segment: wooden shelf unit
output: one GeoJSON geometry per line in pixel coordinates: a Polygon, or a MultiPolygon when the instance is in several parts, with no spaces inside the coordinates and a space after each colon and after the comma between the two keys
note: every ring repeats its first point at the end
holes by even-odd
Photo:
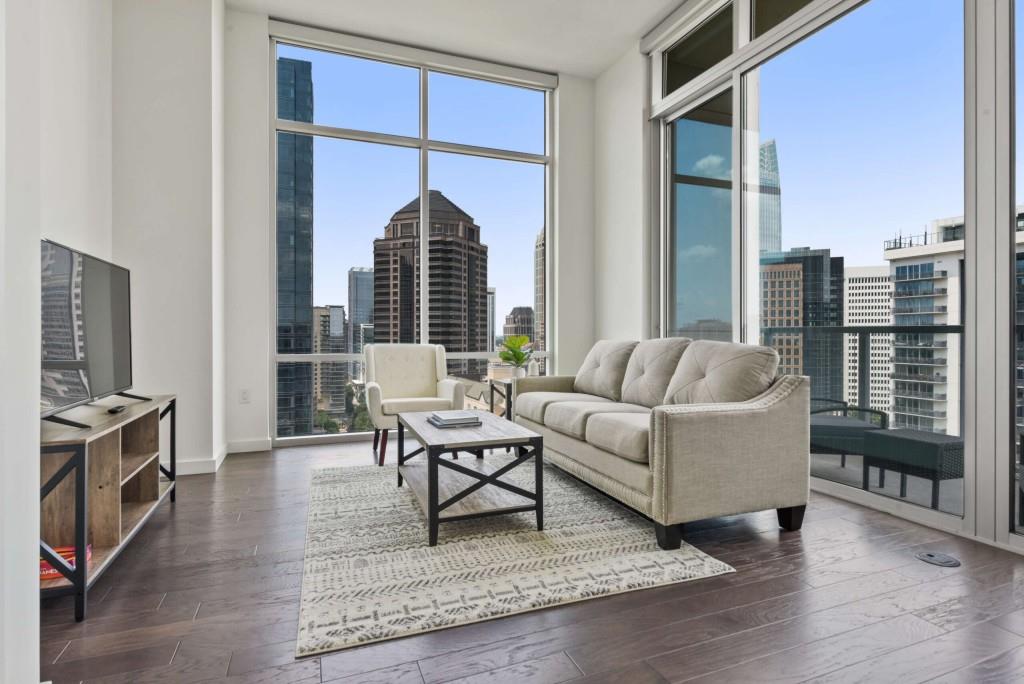
{"type": "Polygon", "coordinates": [[[175,499],[176,455],[176,397],[162,394],[143,401],[130,400],[128,408],[117,414],[107,414],[108,402],[78,408],[73,419],[92,426],[88,428],[74,428],[43,421],[41,429],[41,555],[62,573],[62,577],[40,581],[42,597],[75,594],[75,618],[80,621],[85,617],[87,591],[166,498],[175,499]],[[170,415],[168,466],[161,465],[160,433],[162,418],[170,415]],[[76,553],[75,567],[52,557],[51,549],[58,546],[73,546],[76,553]],[[92,544],[92,559],[84,564],[87,546],[92,544]]]}

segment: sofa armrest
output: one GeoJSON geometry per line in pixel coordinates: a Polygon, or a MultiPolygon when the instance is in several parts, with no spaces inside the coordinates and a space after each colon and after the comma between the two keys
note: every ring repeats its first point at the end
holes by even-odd
{"type": "Polygon", "coordinates": [[[385,419],[382,408],[382,395],[380,385],[376,382],[367,382],[365,385],[365,394],[367,405],[369,415],[375,426],[379,426],[383,424],[385,419]]]}
{"type": "Polygon", "coordinates": [[[452,409],[457,410],[461,410],[464,406],[465,388],[463,384],[455,379],[448,378],[442,380],[437,383],[437,397],[446,399],[450,401],[452,409]]]}
{"type": "Polygon", "coordinates": [[[651,464],[653,480],[653,518],[665,525],[725,515],[802,505],[808,501],[809,477],[809,377],[788,375],[780,378],[763,394],[745,402],[657,406],[651,417],[651,464]]]}
{"type": "Polygon", "coordinates": [[[514,381],[514,392],[515,396],[525,393],[538,391],[561,392],[573,392],[574,388],[575,376],[527,376],[529,377],[519,378],[514,381]]]}

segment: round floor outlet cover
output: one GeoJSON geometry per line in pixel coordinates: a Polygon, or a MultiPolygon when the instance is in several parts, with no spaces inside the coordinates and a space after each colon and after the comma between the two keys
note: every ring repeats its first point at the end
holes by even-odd
{"type": "Polygon", "coordinates": [[[933,552],[920,552],[915,555],[918,559],[931,564],[944,567],[957,567],[961,565],[960,561],[954,557],[946,554],[933,552]]]}

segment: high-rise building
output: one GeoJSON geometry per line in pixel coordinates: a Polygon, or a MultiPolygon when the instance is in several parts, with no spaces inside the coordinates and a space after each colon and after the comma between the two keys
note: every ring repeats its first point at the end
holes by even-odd
{"type": "Polygon", "coordinates": [[[505,338],[512,336],[525,336],[529,338],[531,342],[534,340],[534,310],[530,307],[521,306],[513,308],[509,314],[505,317],[505,322],[503,328],[503,334],[505,338]]]}
{"type": "MultiPolygon", "coordinates": [[[[394,214],[385,229],[384,238],[374,239],[374,335],[378,343],[426,341],[444,345],[449,353],[487,351],[487,246],[480,241],[481,229],[470,216],[437,190],[430,190],[429,195],[430,228],[428,250],[430,262],[429,277],[429,335],[422,339],[419,329],[421,295],[419,285],[420,198],[414,199],[394,214]]],[[[484,377],[487,362],[452,361],[449,369],[456,374],[484,377]]]]}
{"type": "Polygon", "coordinates": [[[361,325],[373,322],[373,310],[374,282],[373,269],[366,267],[351,267],[348,272],[348,320],[349,324],[348,339],[349,347],[347,351],[351,353],[362,353],[362,348],[360,337],[357,333],[361,325]]]}
{"type": "Polygon", "coordinates": [[[831,256],[830,250],[802,247],[776,253],[761,253],[762,282],[762,327],[767,345],[775,347],[786,365],[780,368],[780,372],[797,372],[811,377],[811,394],[816,398],[842,400],[844,395],[843,368],[843,336],[824,331],[818,332],[813,328],[841,326],[844,319],[843,310],[844,258],[831,256]],[[795,357],[794,348],[799,348],[799,368],[790,360],[795,357]],[[798,328],[790,333],[786,328],[798,328]]]}
{"type": "MultiPolygon", "coordinates": [[[[346,388],[349,378],[349,364],[345,362],[325,362],[313,363],[315,408],[319,411],[323,411],[334,420],[347,420],[346,401],[346,388]]],[[[322,306],[314,308],[314,326],[317,333],[314,338],[314,353],[322,354],[343,353],[348,349],[348,323],[344,306],[322,306]]]]}
{"type": "Polygon", "coordinates": [[[759,217],[759,248],[761,252],[781,252],[781,190],[776,141],[772,139],[761,144],[759,150],[759,178],[760,182],[758,211],[759,217]]]}
{"type": "MultiPolygon", "coordinates": [[[[313,319],[313,136],[278,132],[277,137],[277,232],[277,352],[282,353],[308,353],[312,351],[314,334],[313,319]]],[[[290,363],[277,365],[277,435],[282,436],[311,434],[313,426],[313,364],[290,363]]],[[[277,103],[279,116],[296,121],[313,122],[313,95],[311,63],[301,60],[277,58],[277,103]]]]}
{"type": "Polygon", "coordinates": [[[44,241],[41,245],[41,310],[42,346],[41,353],[42,369],[41,400],[48,408],[87,398],[91,395],[88,376],[84,369],[60,368],[57,362],[80,361],[86,358],[84,321],[82,307],[83,264],[81,255],[44,241]]]}
{"type": "Polygon", "coordinates": [[[486,351],[494,351],[496,348],[496,288],[492,287],[487,287],[487,344],[486,351]]]}
{"type": "MultiPolygon", "coordinates": [[[[894,326],[955,325],[963,322],[962,292],[964,253],[964,217],[933,220],[926,235],[894,239],[885,243],[885,254],[894,282],[892,313],[894,326]]],[[[956,435],[961,435],[961,336],[955,333],[896,333],[893,337],[892,405],[893,425],[956,435]]]]}
{"type": "MultiPolygon", "coordinates": [[[[891,413],[892,335],[884,334],[871,334],[869,338],[869,359],[862,361],[859,357],[859,338],[855,333],[846,336],[846,350],[844,358],[845,395],[843,399],[851,405],[860,406],[886,412],[892,421],[891,413]],[[861,362],[868,363],[870,397],[865,402],[859,395],[859,371],[861,362]]],[[[846,267],[844,273],[844,326],[887,326],[892,324],[893,292],[893,279],[888,265],[879,266],[846,267]]]]}

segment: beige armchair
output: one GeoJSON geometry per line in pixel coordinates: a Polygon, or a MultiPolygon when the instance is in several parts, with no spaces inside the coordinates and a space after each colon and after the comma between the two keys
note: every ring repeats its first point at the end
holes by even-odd
{"type": "Polygon", "coordinates": [[[401,412],[462,409],[464,402],[464,386],[456,380],[448,378],[445,348],[440,345],[418,344],[371,344],[364,347],[364,358],[367,381],[365,391],[368,411],[374,426],[374,452],[381,467],[384,463],[389,429],[397,429],[397,415],[401,412]]]}

